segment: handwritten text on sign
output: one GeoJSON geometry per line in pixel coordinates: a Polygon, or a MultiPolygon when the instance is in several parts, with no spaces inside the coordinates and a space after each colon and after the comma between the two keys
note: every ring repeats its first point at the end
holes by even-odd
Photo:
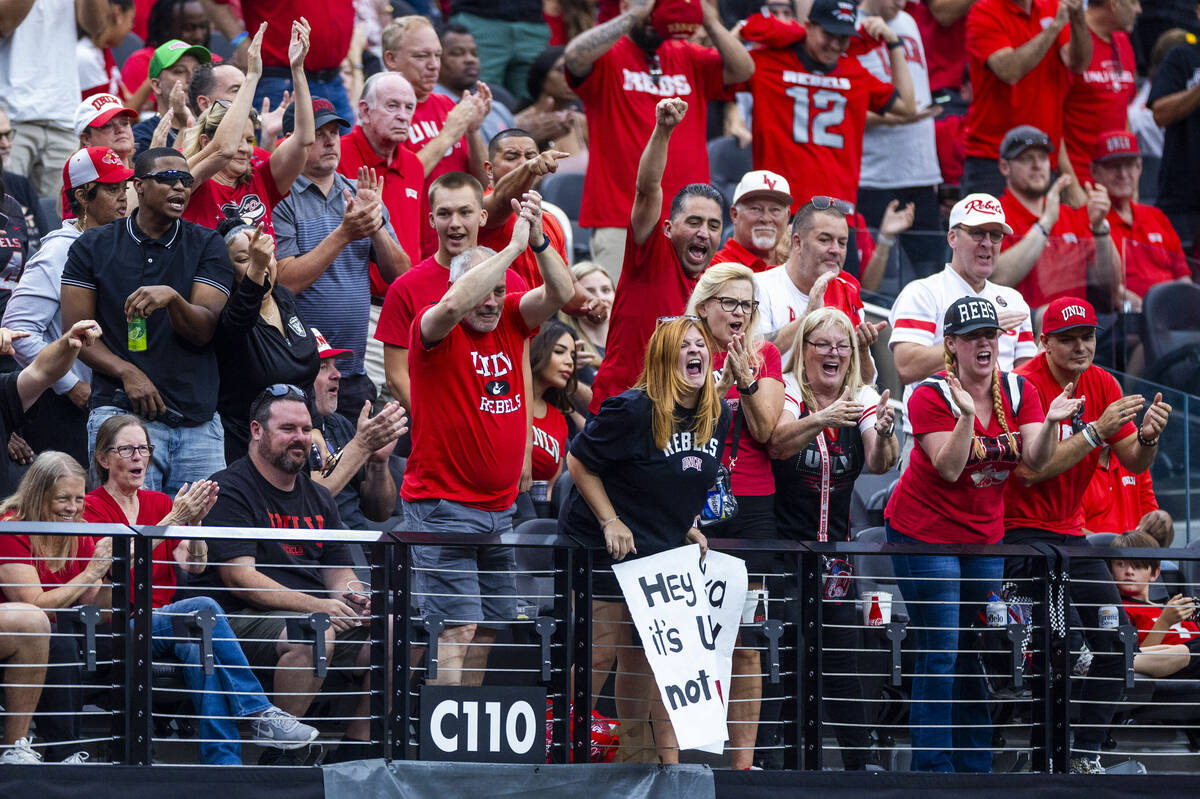
{"type": "Polygon", "coordinates": [[[702,749],[720,751],[726,737],[726,715],[733,650],[747,587],[746,565],[741,559],[711,551],[702,562],[698,545],[693,544],[620,564],[613,567],[653,671],[681,749],[702,749]]]}

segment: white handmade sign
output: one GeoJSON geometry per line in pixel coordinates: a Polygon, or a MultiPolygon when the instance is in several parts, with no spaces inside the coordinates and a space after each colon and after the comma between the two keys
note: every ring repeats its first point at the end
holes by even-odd
{"type": "Polygon", "coordinates": [[[748,584],[745,561],[713,550],[701,561],[699,546],[695,544],[614,565],[614,573],[622,590],[676,734],[680,749],[699,749],[720,752],[727,737],[726,717],[734,646],[748,584]]]}

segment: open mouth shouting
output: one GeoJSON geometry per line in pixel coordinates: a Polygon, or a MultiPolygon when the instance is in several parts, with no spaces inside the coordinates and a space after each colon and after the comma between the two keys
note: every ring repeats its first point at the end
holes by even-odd
{"type": "Polygon", "coordinates": [[[711,252],[711,244],[707,242],[693,240],[689,243],[685,253],[687,262],[692,265],[697,266],[702,266],[707,263],[711,252]]]}
{"type": "Polygon", "coordinates": [[[166,206],[169,212],[174,215],[181,215],[186,207],[187,201],[187,196],[185,192],[180,191],[178,192],[171,192],[166,199],[166,206]]]}
{"type": "Polygon", "coordinates": [[[840,368],[841,364],[839,359],[835,357],[830,357],[822,360],[821,365],[822,374],[829,378],[836,378],[840,368]]]}

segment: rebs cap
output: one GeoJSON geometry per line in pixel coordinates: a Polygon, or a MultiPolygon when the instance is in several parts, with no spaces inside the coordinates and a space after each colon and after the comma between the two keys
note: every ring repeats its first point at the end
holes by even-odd
{"type": "Polygon", "coordinates": [[[961,335],[982,329],[1001,329],[994,305],[989,299],[978,297],[963,297],[956,301],[947,309],[943,322],[943,335],[961,335]]]}

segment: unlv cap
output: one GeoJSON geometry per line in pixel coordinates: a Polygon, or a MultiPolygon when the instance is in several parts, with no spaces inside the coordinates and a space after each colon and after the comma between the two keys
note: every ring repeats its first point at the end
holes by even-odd
{"type": "Polygon", "coordinates": [[[856,35],[857,5],[856,0],[814,0],[808,15],[810,21],[828,33],[837,36],[849,36],[856,35]]]}
{"type": "Polygon", "coordinates": [[[72,189],[91,182],[116,183],[129,179],[134,176],[134,171],[126,167],[118,155],[108,147],[88,147],[78,151],[69,158],[63,169],[63,181],[64,189],[72,189]]]}
{"type": "Polygon", "coordinates": [[[736,186],[733,195],[733,205],[750,195],[766,195],[790,207],[793,201],[788,182],[783,176],[766,170],[755,170],[745,174],[736,186]]]}
{"type": "Polygon", "coordinates": [[[320,331],[316,327],[311,327],[310,330],[313,334],[317,345],[319,359],[338,358],[353,354],[351,350],[345,349],[334,349],[320,331]]]}
{"type": "Polygon", "coordinates": [[[127,116],[136,121],[138,117],[136,110],[126,107],[117,96],[106,93],[102,93],[85,98],[78,106],[75,113],[74,124],[75,135],[80,137],[87,127],[101,127],[117,116],[127,116]]]}
{"type": "Polygon", "coordinates": [[[973,193],[964,197],[952,208],[949,219],[949,227],[952,229],[960,225],[971,227],[981,226],[987,224],[998,224],[1006,235],[1010,235],[1014,232],[1006,222],[1004,211],[999,201],[991,195],[983,193],[973,193]]]}
{"type": "Polygon", "coordinates": [[[951,304],[947,310],[943,322],[943,335],[961,335],[982,329],[1001,329],[995,307],[989,299],[977,297],[963,297],[951,304]]]}
{"type": "Polygon", "coordinates": [[[1116,130],[1103,133],[1099,137],[1093,150],[1092,158],[1093,164],[1119,158],[1135,158],[1140,156],[1137,138],[1133,133],[1123,130],[1116,130]]]}
{"type": "Polygon", "coordinates": [[[651,14],[650,22],[657,33],[664,39],[688,39],[701,27],[703,20],[702,0],[658,0],[651,14]]]}
{"type": "Polygon", "coordinates": [[[1042,334],[1048,335],[1072,328],[1083,327],[1097,328],[1097,318],[1093,306],[1084,299],[1073,297],[1062,297],[1051,302],[1047,307],[1042,320],[1042,334]]]}

